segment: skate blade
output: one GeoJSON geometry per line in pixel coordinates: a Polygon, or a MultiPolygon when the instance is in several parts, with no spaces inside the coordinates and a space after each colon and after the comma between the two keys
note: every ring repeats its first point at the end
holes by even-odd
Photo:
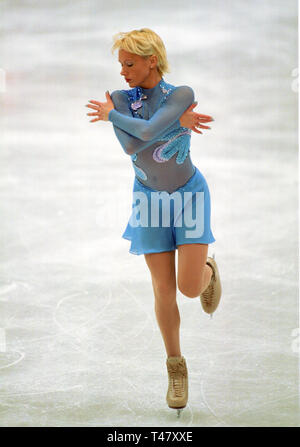
{"type": "Polygon", "coordinates": [[[175,410],[177,410],[177,418],[180,418],[181,413],[186,406],[182,407],[168,407],[175,410]]]}
{"type": "Polygon", "coordinates": [[[177,418],[180,418],[181,413],[183,410],[183,408],[179,409],[177,409],[177,418]]]}

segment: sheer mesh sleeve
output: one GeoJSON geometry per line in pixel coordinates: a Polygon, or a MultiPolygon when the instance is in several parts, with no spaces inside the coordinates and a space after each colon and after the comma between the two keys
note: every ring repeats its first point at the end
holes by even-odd
{"type": "MultiPolygon", "coordinates": [[[[131,155],[139,152],[151,146],[156,140],[156,138],[146,141],[132,135],[118,126],[118,125],[113,122],[113,126],[115,134],[119,141],[123,149],[126,154],[131,155]]],[[[115,107],[114,111],[118,112],[118,115],[123,116],[130,117],[129,119],[134,121],[131,126],[135,126],[139,119],[132,117],[132,115],[128,105],[128,98],[126,93],[116,90],[111,93],[111,98],[115,107]]],[[[169,126],[167,130],[172,130],[180,126],[180,122],[175,121],[173,125],[169,126]]]]}
{"type": "MultiPolygon", "coordinates": [[[[172,125],[176,123],[177,127],[180,127],[179,119],[182,114],[194,101],[194,93],[192,88],[188,86],[179,86],[168,96],[162,105],[149,120],[141,119],[137,119],[133,117],[126,116],[114,109],[109,112],[109,120],[116,126],[128,133],[143,141],[150,141],[156,138],[172,125]]],[[[127,108],[130,114],[130,111],[127,103],[127,108]]]]}
{"type": "MultiPolygon", "coordinates": [[[[125,131],[121,129],[113,123],[114,132],[120,143],[125,152],[129,155],[133,153],[137,150],[142,150],[152,143],[143,141],[129,134],[125,131]]],[[[120,114],[126,115],[132,118],[132,115],[128,106],[128,101],[126,93],[122,93],[121,91],[116,90],[110,94],[111,98],[113,102],[115,109],[120,114]]]]}

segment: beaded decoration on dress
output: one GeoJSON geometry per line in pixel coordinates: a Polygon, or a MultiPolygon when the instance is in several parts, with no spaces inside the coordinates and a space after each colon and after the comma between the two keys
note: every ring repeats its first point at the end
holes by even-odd
{"type": "MultiPolygon", "coordinates": [[[[189,151],[188,145],[186,139],[190,139],[191,131],[186,128],[182,127],[161,136],[160,140],[167,141],[166,143],[157,147],[153,153],[153,158],[156,162],[161,163],[168,161],[177,151],[176,164],[182,164],[184,161],[189,151]],[[178,139],[175,144],[173,141],[178,139]]],[[[143,119],[144,113],[144,108],[142,100],[147,99],[147,95],[143,93],[140,87],[137,87],[130,90],[123,90],[127,95],[131,110],[134,117],[143,119]],[[143,114],[139,113],[142,108],[143,114]]],[[[171,92],[177,88],[167,83],[162,79],[159,84],[163,95],[160,99],[158,105],[155,109],[157,109],[164,103],[171,92]]],[[[147,176],[145,172],[134,163],[137,159],[137,154],[132,154],[131,158],[133,166],[137,175],[144,180],[147,180],[147,176]]]]}

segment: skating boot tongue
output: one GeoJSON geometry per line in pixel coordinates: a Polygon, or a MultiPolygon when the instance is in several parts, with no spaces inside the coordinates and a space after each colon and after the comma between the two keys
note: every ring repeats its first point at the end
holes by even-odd
{"type": "Polygon", "coordinates": [[[185,357],[181,356],[179,357],[168,357],[167,362],[167,366],[170,373],[175,374],[180,376],[181,374],[185,375],[185,368],[186,370],[184,358],[185,357]]]}
{"type": "Polygon", "coordinates": [[[167,357],[168,383],[168,389],[166,399],[169,407],[172,408],[177,409],[177,414],[179,418],[180,412],[186,405],[188,398],[188,382],[186,362],[184,356],[178,357],[167,357]]]}
{"type": "Polygon", "coordinates": [[[179,357],[168,357],[168,362],[173,364],[177,363],[181,360],[182,360],[183,357],[181,356],[179,357]]]}

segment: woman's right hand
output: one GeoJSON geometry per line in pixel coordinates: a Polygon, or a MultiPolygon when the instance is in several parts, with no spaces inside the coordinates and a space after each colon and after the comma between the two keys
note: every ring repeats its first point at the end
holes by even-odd
{"type": "Polygon", "coordinates": [[[199,127],[205,129],[210,129],[210,127],[202,125],[201,123],[207,122],[214,121],[212,117],[194,112],[192,110],[198,103],[196,102],[190,105],[181,116],[179,119],[180,123],[181,126],[192,130],[197,133],[201,133],[202,135],[202,132],[195,127],[199,127]]]}

